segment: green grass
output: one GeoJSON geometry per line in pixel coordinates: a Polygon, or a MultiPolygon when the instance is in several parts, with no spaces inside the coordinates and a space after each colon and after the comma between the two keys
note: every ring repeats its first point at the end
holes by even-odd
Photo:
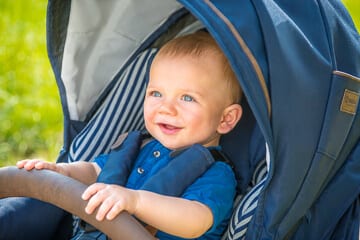
{"type": "Polygon", "coordinates": [[[40,0],[19,1],[1,0],[0,7],[0,80],[0,165],[12,164],[18,159],[34,157],[41,157],[51,160],[55,159],[59,151],[62,141],[62,118],[59,95],[49,62],[47,58],[45,28],[46,1],[40,0]]]}
{"type": "MultiPolygon", "coordinates": [[[[47,57],[46,48],[45,23],[46,19],[46,0],[39,0],[17,1],[12,0],[0,0],[0,110],[0,166],[13,164],[19,159],[39,157],[54,161],[57,156],[62,143],[62,116],[59,95],[53,74],[47,57]]],[[[343,0],[353,18],[358,29],[360,29],[360,0],[343,0]]]]}

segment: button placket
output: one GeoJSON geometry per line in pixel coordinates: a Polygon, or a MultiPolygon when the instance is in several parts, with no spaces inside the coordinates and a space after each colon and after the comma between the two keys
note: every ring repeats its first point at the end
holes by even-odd
{"type": "MultiPolygon", "coordinates": [[[[157,150],[152,153],[153,155],[153,157],[158,158],[161,156],[161,152],[158,150],[157,150]]],[[[142,174],[144,174],[145,170],[144,168],[140,166],[140,167],[137,168],[137,173],[141,175],[142,174]]]]}

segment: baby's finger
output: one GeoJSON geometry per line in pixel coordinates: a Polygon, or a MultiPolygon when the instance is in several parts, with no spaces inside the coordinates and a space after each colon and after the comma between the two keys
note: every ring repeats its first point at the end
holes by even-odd
{"type": "Polygon", "coordinates": [[[81,197],[82,197],[82,199],[86,201],[90,199],[89,198],[95,194],[100,190],[104,188],[104,184],[99,183],[95,183],[93,184],[88,187],[87,188],[83,193],[81,197]]]}
{"type": "Polygon", "coordinates": [[[97,183],[92,185],[83,193],[83,196],[82,196],[84,200],[88,200],[87,206],[85,208],[85,212],[89,214],[91,214],[96,210],[94,209],[98,208],[106,198],[106,195],[102,193],[104,193],[104,188],[106,188],[106,185],[97,183]]]}
{"type": "Polygon", "coordinates": [[[108,213],[112,208],[114,204],[113,198],[109,197],[105,199],[98,208],[97,215],[96,213],[96,218],[98,221],[102,221],[108,213]]]}
{"type": "Polygon", "coordinates": [[[24,166],[25,169],[27,170],[31,170],[35,168],[35,166],[38,162],[38,160],[29,160],[31,161],[27,161],[24,166]]]}
{"type": "Polygon", "coordinates": [[[38,161],[34,162],[34,168],[39,170],[43,169],[46,169],[47,167],[46,168],[47,163],[42,161],[38,161]]]}
{"type": "MultiPolygon", "coordinates": [[[[96,193],[98,194],[93,195],[88,202],[85,208],[85,212],[88,214],[92,214],[102,203],[104,199],[101,195],[101,193],[96,193]]],[[[100,213],[99,218],[101,218],[101,214],[100,213]]]]}
{"type": "Polygon", "coordinates": [[[124,208],[122,202],[118,201],[112,206],[112,207],[108,213],[107,212],[106,219],[108,220],[112,220],[119,214],[124,210],[124,208]]]}
{"type": "Polygon", "coordinates": [[[21,160],[16,163],[16,166],[19,168],[23,168],[27,161],[30,161],[27,159],[23,160],[21,160]]]}
{"type": "Polygon", "coordinates": [[[30,170],[31,170],[36,166],[34,165],[40,161],[41,160],[21,160],[23,161],[19,161],[17,164],[18,168],[23,168],[29,171],[30,170]]]}
{"type": "Polygon", "coordinates": [[[35,168],[39,170],[42,169],[46,169],[54,171],[58,170],[56,169],[56,165],[55,163],[40,161],[35,164],[35,168]]]}

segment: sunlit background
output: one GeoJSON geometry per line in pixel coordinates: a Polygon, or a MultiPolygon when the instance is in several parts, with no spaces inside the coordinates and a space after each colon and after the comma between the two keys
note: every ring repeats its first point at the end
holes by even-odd
{"type": "MultiPolygon", "coordinates": [[[[41,0],[16,1],[12,0],[0,0],[0,126],[0,166],[13,164],[19,159],[38,157],[50,160],[55,160],[62,145],[62,133],[63,119],[59,96],[55,80],[47,57],[45,32],[46,10],[47,1],[41,0]]],[[[360,0],[343,0],[353,18],[358,29],[360,29],[360,0]]]]}
{"type": "Polygon", "coordinates": [[[8,165],[19,159],[31,157],[40,157],[53,160],[57,156],[62,143],[62,112],[57,88],[47,56],[45,29],[47,1],[41,0],[14,1],[9,0],[0,0],[0,165],[8,165]]]}

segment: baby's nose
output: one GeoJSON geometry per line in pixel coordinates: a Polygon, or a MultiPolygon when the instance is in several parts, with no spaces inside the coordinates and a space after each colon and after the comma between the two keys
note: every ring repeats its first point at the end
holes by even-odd
{"type": "Polygon", "coordinates": [[[163,114],[175,115],[177,111],[176,108],[176,103],[172,100],[164,100],[161,105],[159,109],[159,112],[163,114]]]}

